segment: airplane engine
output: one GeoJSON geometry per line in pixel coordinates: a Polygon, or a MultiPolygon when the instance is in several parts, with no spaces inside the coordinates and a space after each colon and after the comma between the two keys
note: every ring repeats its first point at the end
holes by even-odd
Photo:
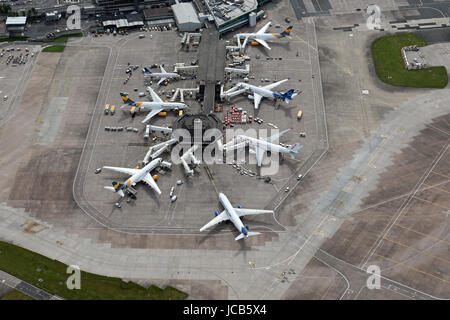
{"type": "Polygon", "coordinates": [[[238,205],[239,210],[241,208],[243,207],[240,205],[238,205]]]}
{"type": "Polygon", "coordinates": [[[158,175],[155,175],[152,177],[155,182],[158,178],[158,175]]]}
{"type": "Polygon", "coordinates": [[[251,45],[253,46],[257,46],[259,43],[256,41],[251,41],[251,45]]]}
{"type": "Polygon", "coordinates": [[[249,99],[253,100],[254,98],[254,96],[252,95],[248,95],[248,99],[249,99]]]}
{"type": "Polygon", "coordinates": [[[218,216],[219,214],[219,212],[217,211],[215,211],[215,216],[218,216]]]}

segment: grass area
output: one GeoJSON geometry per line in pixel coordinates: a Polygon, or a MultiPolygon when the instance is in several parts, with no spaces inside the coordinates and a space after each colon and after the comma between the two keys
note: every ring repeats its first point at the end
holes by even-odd
{"type": "Polygon", "coordinates": [[[0,300],[34,300],[34,299],[21,292],[17,290],[14,289],[10,291],[5,295],[0,300]]]}
{"type": "Polygon", "coordinates": [[[80,33],[70,34],[57,37],[51,40],[53,42],[62,42],[67,43],[68,39],[71,37],[81,37],[84,35],[81,32],[80,33]]]}
{"type": "Polygon", "coordinates": [[[67,269],[66,265],[56,260],[52,260],[46,257],[36,253],[14,245],[0,241],[0,269],[16,277],[48,292],[62,297],[66,299],[83,300],[181,300],[186,298],[187,294],[172,287],[162,289],[156,286],[151,286],[147,289],[133,282],[125,282],[118,278],[108,277],[98,275],[81,271],[81,289],[69,290],[66,285],[66,281],[70,275],[66,273],[67,269]]]}
{"type": "Polygon", "coordinates": [[[0,40],[0,42],[8,42],[23,41],[27,41],[28,37],[1,37],[0,40]]]}
{"type": "Polygon", "coordinates": [[[372,55],[374,62],[376,72],[381,81],[396,86],[412,87],[435,88],[442,88],[446,86],[448,82],[448,76],[446,68],[442,66],[432,67],[420,70],[406,70],[401,54],[401,48],[407,46],[415,44],[419,47],[425,46],[426,42],[416,34],[409,33],[390,36],[386,36],[376,39],[372,44],[372,55]]]}
{"type": "Polygon", "coordinates": [[[53,45],[51,46],[46,47],[41,51],[44,52],[63,52],[65,48],[65,45],[53,45]]]}

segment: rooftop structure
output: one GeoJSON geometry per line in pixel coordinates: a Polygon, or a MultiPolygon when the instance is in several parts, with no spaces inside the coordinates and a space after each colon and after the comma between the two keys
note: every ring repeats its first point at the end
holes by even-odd
{"type": "Polygon", "coordinates": [[[16,26],[25,25],[26,23],[27,17],[7,17],[6,24],[7,28],[9,26],[16,26]]]}
{"type": "Polygon", "coordinates": [[[143,13],[145,21],[149,21],[174,18],[173,17],[174,15],[172,10],[171,7],[161,7],[157,8],[148,8],[143,10],[143,13]]]}
{"type": "Polygon", "coordinates": [[[15,35],[24,33],[27,19],[27,17],[7,17],[6,24],[5,22],[7,32],[11,35],[13,34],[15,35]]]}
{"type": "Polygon", "coordinates": [[[173,11],[174,15],[178,28],[182,31],[194,31],[202,27],[202,25],[198,17],[198,15],[192,3],[177,3],[171,6],[173,11]]]}
{"type": "Polygon", "coordinates": [[[249,20],[249,14],[252,12],[258,12],[257,18],[260,18],[264,13],[258,9],[262,4],[268,2],[268,0],[205,0],[206,6],[209,12],[213,15],[215,24],[217,28],[221,33],[233,30],[238,27],[247,24],[249,20]]]}

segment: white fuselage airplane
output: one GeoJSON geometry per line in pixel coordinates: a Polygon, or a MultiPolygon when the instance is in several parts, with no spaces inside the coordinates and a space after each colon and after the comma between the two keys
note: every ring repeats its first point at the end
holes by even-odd
{"type": "Polygon", "coordinates": [[[219,193],[219,200],[225,209],[220,213],[216,210],[215,215],[217,216],[199,230],[204,231],[212,226],[225,221],[229,220],[233,223],[236,228],[241,234],[235,238],[236,241],[241,239],[245,237],[252,236],[260,234],[259,232],[248,232],[249,228],[242,223],[240,217],[247,215],[253,215],[269,213],[275,213],[271,210],[249,209],[244,209],[239,206],[236,208],[233,207],[227,197],[223,193],[219,193]]]}
{"type": "Polygon", "coordinates": [[[250,91],[254,94],[248,96],[249,98],[254,100],[254,109],[258,109],[262,98],[268,98],[276,100],[279,99],[284,100],[287,104],[293,97],[297,96],[297,92],[296,94],[293,88],[284,93],[275,92],[271,90],[290,79],[285,79],[265,86],[261,86],[261,87],[241,82],[236,85],[242,88],[250,91]]]}
{"type": "Polygon", "coordinates": [[[154,169],[161,164],[162,158],[158,158],[148,163],[144,168],[140,169],[125,168],[104,166],[103,169],[106,169],[123,173],[130,175],[131,177],[122,183],[112,182],[113,187],[105,186],[104,188],[112,191],[118,193],[122,197],[124,197],[124,189],[130,186],[134,186],[140,181],[144,182],[150,186],[157,194],[161,194],[161,192],[155,181],[158,176],[152,177],[150,172],[154,169]]]}
{"type": "Polygon", "coordinates": [[[252,45],[256,45],[261,44],[266,48],[270,50],[270,46],[267,44],[266,40],[271,40],[278,39],[286,37],[290,39],[290,33],[293,26],[290,26],[280,33],[266,33],[267,30],[272,22],[268,22],[265,26],[255,33],[239,33],[234,36],[239,39],[245,39],[241,47],[245,48],[248,40],[250,40],[252,45]]]}
{"type": "Polygon", "coordinates": [[[303,146],[298,143],[296,143],[288,147],[284,147],[280,145],[272,142],[278,139],[285,134],[294,129],[290,128],[272,136],[265,139],[259,139],[243,135],[238,135],[228,143],[222,146],[225,151],[229,151],[249,145],[250,147],[250,153],[255,154],[258,166],[261,166],[264,156],[267,151],[278,153],[286,153],[290,154],[292,158],[295,158],[295,155],[303,146]]]}
{"type": "Polygon", "coordinates": [[[156,84],[160,85],[163,82],[169,79],[179,78],[181,76],[177,73],[173,72],[166,72],[166,70],[161,66],[160,65],[161,73],[156,73],[152,72],[147,68],[146,67],[143,69],[144,77],[153,77],[160,78],[159,82],[156,84]]]}
{"type": "Polygon", "coordinates": [[[120,107],[123,108],[127,106],[132,106],[130,111],[133,116],[137,111],[151,111],[145,118],[142,122],[143,123],[147,122],[153,117],[159,113],[165,110],[177,110],[186,108],[186,105],[184,103],[164,101],[157,95],[151,87],[147,87],[147,89],[151,95],[153,100],[152,102],[142,102],[144,101],[136,102],[132,101],[125,93],[121,93],[122,101],[123,99],[124,105],[120,107]]]}

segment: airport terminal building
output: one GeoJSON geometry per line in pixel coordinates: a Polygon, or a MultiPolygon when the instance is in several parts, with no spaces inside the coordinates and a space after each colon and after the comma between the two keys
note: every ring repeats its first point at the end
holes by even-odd
{"type": "Polygon", "coordinates": [[[249,23],[252,24],[251,20],[252,12],[256,15],[253,19],[255,24],[257,19],[261,18],[264,14],[260,7],[271,0],[234,0],[230,1],[220,0],[205,0],[205,4],[207,7],[209,12],[213,15],[215,24],[220,33],[224,33],[230,31],[232,31],[249,23]]]}
{"type": "Polygon", "coordinates": [[[198,14],[193,6],[192,2],[187,3],[183,2],[177,3],[171,6],[174,16],[176,24],[180,31],[184,31],[189,32],[195,31],[201,28],[202,24],[199,19],[198,14]]]}
{"type": "Polygon", "coordinates": [[[6,30],[10,36],[19,36],[24,34],[26,25],[27,17],[7,17],[6,24],[5,22],[6,30]]]}

